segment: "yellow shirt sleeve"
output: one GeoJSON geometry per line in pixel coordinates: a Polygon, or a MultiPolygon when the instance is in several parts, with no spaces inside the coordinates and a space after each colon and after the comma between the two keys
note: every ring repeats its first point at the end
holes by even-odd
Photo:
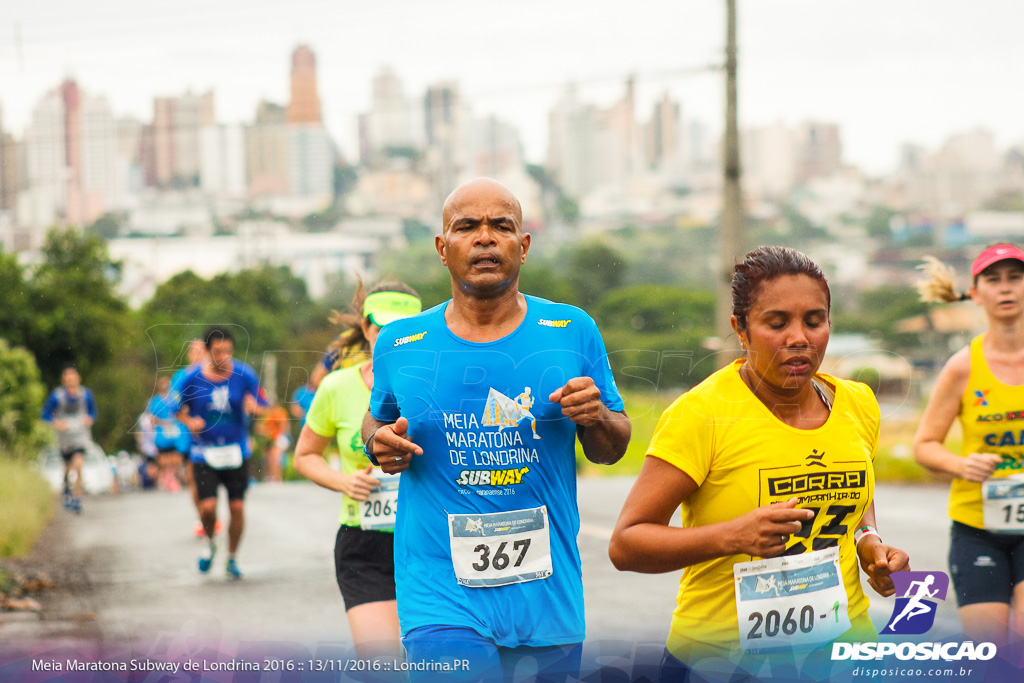
{"type": "Polygon", "coordinates": [[[306,425],[317,434],[326,438],[333,438],[337,432],[336,422],[334,418],[334,409],[333,392],[331,388],[332,382],[327,382],[332,377],[328,375],[321,383],[316,392],[306,417],[306,425]]]}
{"type": "Polygon", "coordinates": [[[699,487],[703,483],[711,468],[714,432],[714,423],[708,412],[699,409],[700,401],[688,393],[683,395],[664,411],[647,450],[647,455],[654,456],[667,462],[690,476],[699,487]]]}
{"type": "Polygon", "coordinates": [[[842,382],[849,392],[851,405],[850,418],[860,422],[859,428],[862,432],[867,443],[870,447],[870,460],[874,460],[877,453],[880,433],[880,409],[876,398],[871,388],[863,383],[847,380],[840,380],[832,379],[833,382],[842,382]]]}

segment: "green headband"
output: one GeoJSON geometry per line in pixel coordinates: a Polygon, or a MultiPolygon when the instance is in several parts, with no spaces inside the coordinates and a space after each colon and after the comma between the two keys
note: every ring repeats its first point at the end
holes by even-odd
{"type": "Polygon", "coordinates": [[[399,292],[385,291],[371,294],[366,297],[363,306],[363,318],[369,318],[372,323],[381,327],[392,321],[412,316],[421,312],[422,308],[421,302],[415,295],[399,292]]]}

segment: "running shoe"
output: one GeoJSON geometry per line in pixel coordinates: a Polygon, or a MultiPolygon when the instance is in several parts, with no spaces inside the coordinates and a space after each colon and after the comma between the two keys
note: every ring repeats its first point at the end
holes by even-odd
{"type": "Polygon", "coordinates": [[[79,516],[82,512],[82,508],[81,499],[77,497],[72,496],[69,505],[68,509],[79,516]]]}
{"type": "Polygon", "coordinates": [[[198,560],[198,568],[201,573],[208,573],[212,565],[215,554],[217,549],[216,544],[210,543],[207,554],[205,556],[201,556],[198,560]]]}
{"type": "Polygon", "coordinates": [[[242,579],[242,574],[238,566],[235,558],[228,558],[226,566],[226,574],[234,579],[242,579]]]}

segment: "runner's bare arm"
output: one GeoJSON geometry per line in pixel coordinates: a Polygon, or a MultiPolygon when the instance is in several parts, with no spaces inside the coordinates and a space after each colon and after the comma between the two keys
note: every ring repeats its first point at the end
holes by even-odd
{"type": "Polygon", "coordinates": [[[362,428],[362,435],[364,442],[368,442],[367,447],[371,452],[383,471],[390,474],[398,473],[407,469],[411,463],[412,455],[423,455],[423,449],[407,438],[408,422],[407,418],[400,418],[394,423],[386,423],[376,419],[368,409],[364,418],[362,428]]]}
{"type": "Polygon", "coordinates": [[[190,411],[188,406],[182,406],[176,415],[177,419],[188,428],[191,433],[200,433],[205,427],[205,421],[200,417],[190,417],[190,411]]]}
{"type": "Polygon", "coordinates": [[[998,455],[987,453],[971,453],[965,458],[950,452],[943,443],[952,424],[959,414],[962,395],[966,389],[970,373],[970,351],[968,347],[954,354],[946,364],[938,377],[935,387],[923,414],[914,438],[914,455],[918,463],[932,471],[977,482],[985,481],[994,471],[1001,459],[998,455]]]}
{"type": "Polygon", "coordinates": [[[569,380],[565,385],[551,394],[549,400],[560,404],[563,414],[577,425],[577,433],[587,459],[597,464],[613,464],[619,461],[625,453],[631,434],[631,424],[625,412],[610,411],[601,400],[600,391],[591,377],[578,377],[569,380]]]}
{"type": "MultiPolygon", "coordinates": [[[[867,534],[861,538],[856,548],[862,569],[868,576],[868,583],[880,596],[887,597],[895,593],[895,588],[890,575],[895,571],[910,571],[909,557],[906,552],[883,543],[881,538],[874,534],[867,534]]],[[[857,528],[867,526],[876,527],[874,507],[873,500],[865,512],[857,528]]]]}
{"type": "Polygon", "coordinates": [[[687,528],[670,527],[669,523],[675,510],[698,489],[696,482],[681,470],[659,458],[648,456],[626,500],[613,533],[608,554],[617,569],[647,573],[660,573],[673,571],[712,559],[738,554],[766,557],[779,556],[785,549],[788,537],[801,529],[801,521],[813,518],[813,511],[793,508],[799,500],[795,498],[783,503],[759,507],[727,522],[687,528]]]}
{"type": "Polygon", "coordinates": [[[345,493],[355,500],[365,500],[373,490],[379,487],[379,480],[369,475],[369,471],[358,471],[350,475],[335,470],[329,466],[323,455],[327,445],[331,442],[331,438],[322,436],[311,429],[308,424],[302,428],[295,451],[294,464],[296,471],[311,481],[327,489],[345,493]]]}

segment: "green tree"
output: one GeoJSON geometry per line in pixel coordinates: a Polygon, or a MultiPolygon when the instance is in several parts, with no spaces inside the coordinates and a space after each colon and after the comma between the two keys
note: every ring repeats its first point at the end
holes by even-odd
{"type": "Polygon", "coordinates": [[[556,264],[552,261],[531,255],[520,272],[519,290],[524,293],[553,301],[565,303],[575,303],[575,291],[565,279],[559,275],[556,264]]]}
{"type": "Polygon", "coordinates": [[[335,164],[333,168],[333,183],[334,195],[336,202],[344,199],[356,186],[358,182],[358,172],[357,167],[349,165],[335,164]]]}
{"type": "Polygon", "coordinates": [[[129,342],[127,333],[132,315],[127,305],[115,290],[121,272],[120,263],[110,260],[105,242],[97,235],[87,235],[75,229],[53,229],[48,234],[42,250],[43,262],[33,270],[27,285],[32,321],[25,334],[24,345],[34,353],[44,380],[50,386],[57,384],[64,364],[74,362],[85,376],[91,368],[113,361],[129,342]]]}
{"type": "Polygon", "coordinates": [[[45,388],[41,382],[38,368],[32,355],[26,349],[10,346],[5,339],[0,339],[0,456],[30,453],[40,440],[40,414],[45,396],[45,388]]]}
{"type": "Polygon", "coordinates": [[[881,239],[889,242],[892,238],[891,220],[896,214],[896,212],[886,207],[879,206],[872,209],[866,221],[865,225],[868,236],[881,239]]]}
{"type": "Polygon", "coordinates": [[[105,240],[110,240],[119,237],[121,233],[122,221],[118,215],[110,213],[106,213],[98,218],[85,229],[87,233],[96,235],[105,240]]]}
{"type": "Polygon", "coordinates": [[[29,284],[26,280],[26,272],[13,255],[0,251],[0,332],[12,345],[25,346],[30,338],[29,331],[33,321],[29,284]]]}
{"type": "Polygon", "coordinates": [[[902,320],[927,313],[927,304],[921,302],[917,292],[912,286],[884,285],[860,294],[856,311],[846,312],[833,311],[833,328],[848,332],[860,332],[880,335],[885,344],[892,349],[907,349],[920,347],[922,342],[919,334],[898,332],[897,324],[902,320]]]}
{"type": "Polygon", "coordinates": [[[714,323],[715,303],[714,294],[706,291],[684,289],[662,285],[637,285],[611,291],[603,297],[595,312],[595,318],[602,328],[631,329],[640,332],[656,333],[698,330],[710,336],[714,323]]]}
{"type": "Polygon", "coordinates": [[[569,257],[569,282],[576,294],[575,299],[584,308],[590,307],[609,291],[620,286],[626,273],[626,266],[623,256],[614,249],[600,242],[593,242],[574,248],[569,257]]]}
{"type": "Polygon", "coordinates": [[[329,206],[320,211],[313,212],[302,218],[301,222],[309,232],[327,232],[333,229],[342,219],[342,212],[339,204],[336,201],[329,206]]]}
{"type": "MultiPolygon", "coordinates": [[[[185,364],[184,353],[190,339],[200,338],[209,325],[215,324],[231,326],[235,337],[235,357],[261,371],[264,353],[271,352],[278,354],[278,373],[286,373],[293,364],[307,365],[310,355],[323,349],[309,349],[305,340],[311,330],[327,329],[329,310],[311,301],[304,282],[285,267],[264,266],[235,273],[221,274],[206,280],[189,271],[177,275],[160,285],[140,313],[153,356],[149,365],[160,372],[171,372],[185,364]]],[[[278,378],[263,378],[265,382],[276,382],[278,378]]]]}

